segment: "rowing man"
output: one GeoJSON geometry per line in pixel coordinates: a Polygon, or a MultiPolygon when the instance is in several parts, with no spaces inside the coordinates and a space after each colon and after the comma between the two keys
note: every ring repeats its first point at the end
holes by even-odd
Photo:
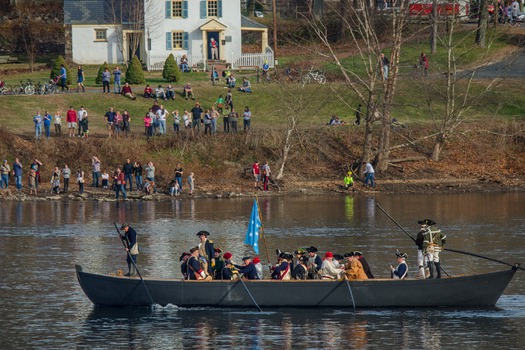
{"type": "Polygon", "coordinates": [[[440,259],[439,255],[442,250],[446,240],[446,236],[438,229],[435,229],[431,226],[437,224],[432,220],[427,219],[417,222],[425,226],[426,233],[425,231],[424,235],[423,246],[426,258],[428,262],[429,274],[430,272],[429,278],[434,278],[434,267],[437,273],[435,278],[441,278],[441,274],[440,259]]]}
{"type": "Polygon", "coordinates": [[[124,235],[121,235],[121,239],[125,242],[126,249],[129,253],[126,259],[128,267],[128,273],[123,276],[128,276],[135,275],[136,269],[137,257],[139,253],[138,246],[137,238],[137,234],[135,230],[126,223],[121,224],[121,228],[124,232],[124,235]]]}

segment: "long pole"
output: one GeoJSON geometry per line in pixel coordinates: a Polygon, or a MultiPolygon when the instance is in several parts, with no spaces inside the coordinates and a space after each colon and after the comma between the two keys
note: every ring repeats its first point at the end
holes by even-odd
{"type": "Polygon", "coordinates": [[[258,304],[255,300],[253,296],[242,279],[243,278],[239,277],[239,280],[245,289],[255,306],[258,308],[259,312],[262,312],[262,310],[258,304]]]}
{"type": "MultiPolygon", "coordinates": [[[[409,234],[396,220],[391,216],[378,204],[375,205],[384,213],[408,236],[415,242],[416,241],[414,237],[409,234]]],[[[443,267],[440,266],[441,270],[448,276],[450,276],[443,267]]]]}
{"type": "Polygon", "coordinates": [[[354,298],[352,290],[349,282],[348,279],[345,278],[346,284],[349,291],[350,295],[353,305],[354,315],[356,312],[356,307],[354,298]]]}
{"type": "Polygon", "coordinates": [[[521,265],[517,263],[513,264],[509,263],[503,261],[488,257],[472,253],[454,249],[444,248],[444,250],[456,253],[463,254],[480,258],[495,262],[516,268],[516,269],[525,270],[524,268],[520,266],[521,265]]]}
{"type": "Polygon", "coordinates": [[[126,250],[128,256],[130,260],[137,272],[149,298],[151,303],[151,305],[155,304],[151,295],[148,288],[147,287],[143,278],[140,273],[138,268],[132,257],[130,252],[128,248],[129,246],[129,241],[126,236],[124,236],[128,245],[126,245],[126,244],[122,238],[123,236],[117,226],[115,222],[114,221],[114,225],[121,240],[126,250]]]}
{"type": "Polygon", "coordinates": [[[263,239],[265,247],[266,252],[267,262],[270,270],[271,272],[271,269],[270,264],[271,266],[269,255],[268,247],[265,235],[264,234],[264,226],[261,213],[257,195],[255,193],[255,199],[256,197],[258,211],[259,219],[261,223],[261,234],[260,234],[263,239]]]}

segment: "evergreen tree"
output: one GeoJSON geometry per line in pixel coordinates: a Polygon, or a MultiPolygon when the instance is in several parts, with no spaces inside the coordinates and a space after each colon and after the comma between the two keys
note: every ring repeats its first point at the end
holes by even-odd
{"type": "MultiPolygon", "coordinates": [[[[104,62],[99,68],[96,80],[96,84],[102,84],[102,74],[107,67],[109,70],[109,64],[108,66],[107,62],[104,62]]],[[[113,83],[113,74],[110,74],[110,83],[113,83]]]]}
{"type": "Polygon", "coordinates": [[[167,58],[164,65],[162,74],[163,78],[170,82],[176,82],[180,81],[181,77],[181,72],[173,55],[174,54],[170,54],[167,58]]]}
{"type": "Polygon", "coordinates": [[[132,59],[130,64],[126,72],[126,76],[125,81],[126,82],[130,84],[141,84],[145,83],[144,73],[142,67],[142,65],[137,56],[134,56],[132,59]]]}
{"type": "Polygon", "coordinates": [[[64,58],[60,55],[54,60],[53,66],[50,73],[50,78],[53,79],[58,76],[60,75],[61,65],[63,64],[66,70],[67,78],[67,84],[71,84],[72,78],[70,70],[64,58]]]}

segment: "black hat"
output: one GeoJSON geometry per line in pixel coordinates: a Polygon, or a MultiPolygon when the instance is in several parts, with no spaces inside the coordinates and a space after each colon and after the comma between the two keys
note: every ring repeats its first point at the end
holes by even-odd
{"type": "Polygon", "coordinates": [[[277,256],[281,256],[282,252],[281,250],[277,249],[276,250],[276,254],[277,256]]]}
{"type": "Polygon", "coordinates": [[[362,256],[363,254],[363,253],[359,251],[355,251],[353,252],[355,256],[362,256]]]}
{"type": "Polygon", "coordinates": [[[181,261],[187,256],[191,255],[191,253],[187,252],[183,252],[179,259],[179,261],[181,261]]]}
{"type": "Polygon", "coordinates": [[[345,258],[341,255],[339,254],[334,254],[334,259],[337,260],[341,260],[345,258]]]}
{"type": "Polygon", "coordinates": [[[211,234],[207,231],[200,231],[195,235],[199,236],[203,236],[202,235],[206,236],[206,237],[210,235],[211,234]]]}
{"type": "Polygon", "coordinates": [[[280,257],[287,260],[291,260],[293,259],[293,255],[289,253],[285,252],[283,253],[282,253],[280,257]]]}
{"type": "Polygon", "coordinates": [[[299,250],[294,251],[294,254],[297,255],[301,255],[306,253],[306,250],[302,248],[297,249],[299,250]]]}
{"type": "Polygon", "coordinates": [[[402,253],[398,251],[396,253],[396,257],[399,258],[405,258],[405,259],[409,256],[405,253],[402,253]]]}
{"type": "Polygon", "coordinates": [[[123,222],[120,228],[121,229],[123,229],[130,226],[125,222],[124,223],[123,222]]]}
{"type": "Polygon", "coordinates": [[[312,253],[318,252],[318,249],[316,247],[312,246],[306,249],[308,252],[314,252],[312,253]]]}
{"type": "Polygon", "coordinates": [[[248,256],[246,256],[242,258],[242,261],[244,261],[252,258],[248,256]]]}
{"type": "Polygon", "coordinates": [[[192,248],[190,249],[190,253],[192,253],[198,250],[200,248],[197,247],[192,248]]]}
{"type": "Polygon", "coordinates": [[[355,252],[348,252],[350,253],[346,253],[345,252],[344,257],[351,257],[356,255],[355,252]]]}
{"type": "Polygon", "coordinates": [[[436,222],[431,219],[423,219],[425,220],[420,220],[419,219],[418,224],[423,225],[431,226],[436,224],[436,222]]]}

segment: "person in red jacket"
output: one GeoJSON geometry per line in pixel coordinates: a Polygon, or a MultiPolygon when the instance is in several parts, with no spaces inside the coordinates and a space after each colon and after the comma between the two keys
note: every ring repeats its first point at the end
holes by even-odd
{"type": "Polygon", "coordinates": [[[77,112],[75,111],[73,106],[70,106],[69,109],[66,114],[66,118],[67,126],[69,130],[69,137],[74,137],[75,135],[75,130],[77,126],[77,112]]]}
{"type": "Polygon", "coordinates": [[[137,97],[133,95],[132,90],[128,83],[126,82],[124,86],[122,87],[121,94],[125,96],[126,97],[130,98],[131,100],[135,100],[136,98],[137,97]]]}

